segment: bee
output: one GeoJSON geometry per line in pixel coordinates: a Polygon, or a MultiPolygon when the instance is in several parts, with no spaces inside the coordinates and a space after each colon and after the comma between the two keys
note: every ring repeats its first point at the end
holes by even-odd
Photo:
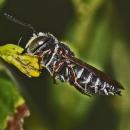
{"type": "Polygon", "coordinates": [[[72,50],[68,47],[66,43],[60,41],[53,35],[49,33],[39,32],[38,34],[30,24],[24,24],[20,22],[16,19],[11,16],[6,14],[7,17],[13,21],[20,24],[28,27],[33,30],[33,35],[27,43],[26,45],[23,53],[27,53],[31,55],[37,56],[39,60],[42,67],[47,69],[50,74],[55,80],[59,80],[62,82],[67,82],[71,85],[75,87],[81,93],[89,96],[94,95],[121,95],[121,89],[123,89],[122,85],[118,82],[114,80],[103,72],[88,64],[77,58],[72,50]]]}

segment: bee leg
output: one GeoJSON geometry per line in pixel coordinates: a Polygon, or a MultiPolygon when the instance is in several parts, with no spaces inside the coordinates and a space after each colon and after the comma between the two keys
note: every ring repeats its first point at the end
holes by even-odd
{"type": "Polygon", "coordinates": [[[56,76],[57,74],[54,70],[53,72],[53,78],[52,76],[53,80],[53,84],[57,85],[55,84],[57,84],[56,80],[56,76]]]}
{"type": "Polygon", "coordinates": [[[76,80],[76,75],[72,67],[71,68],[71,64],[68,64],[68,68],[70,73],[69,72],[70,81],[71,81],[75,82],[76,80]]]}
{"type": "Polygon", "coordinates": [[[53,82],[56,83],[56,79],[61,80],[62,81],[60,77],[60,74],[59,74],[62,69],[64,65],[64,61],[63,61],[61,62],[60,62],[54,65],[53,72],[53,82]]]}

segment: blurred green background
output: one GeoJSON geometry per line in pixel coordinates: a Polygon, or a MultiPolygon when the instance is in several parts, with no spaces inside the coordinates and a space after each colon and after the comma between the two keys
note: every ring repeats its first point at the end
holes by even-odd
{"type": "Polygon", "coordinates": [[[109,97],[105,96],[91,97],[91,98],[81,94],[70,85],[61,83],[54,85],[52,79],[47,71],[44,70],[39,78],[28,78],[12,66],[8,66],[11,72],[18,83],[25,99],[31,111],[31,116],[25,120],[25,130],[129,130],[130,128],[130,78],[130,19],[129,12],[130,14],[129,0],[58,0],[0,0],[1,9],[0,20],[0,45],[3,45],[7,43],[18,43],[19,38],[22,36],[22,42],[21,46],[24,47],[32,34],[33,33],[29,30],[16,24],[12,23],[3,17],[1,13],[6,12],[20,19],[33,25],[37,31],[50,32],[56,36],[59,40],[66,41],[69,46],[73,49],[79,58],[104,71],[108,74],[122,83],[125,88],[121,97],[109,97]]]}

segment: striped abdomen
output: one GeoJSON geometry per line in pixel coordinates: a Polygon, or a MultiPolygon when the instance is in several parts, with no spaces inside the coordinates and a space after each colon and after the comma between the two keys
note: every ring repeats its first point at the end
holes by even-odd
{"type": "Polygon", "coordinates": [[[70,82],[70,83],[76,87],[79,91],[85,94],[92,95],[120,95],[121,91],[120,89],[124,88],[117,82],[113,80],[109,77],[107,76],[102,72],[87,64],[85,64],[83,65],[81,61],[79,65],[79,60],[75,60],[77,61],[75,65],[75,62],[72,62],[72,66],[73,66],[72,68],[75,74],[75,81],[74,83],[72,79],[70,82]]]}

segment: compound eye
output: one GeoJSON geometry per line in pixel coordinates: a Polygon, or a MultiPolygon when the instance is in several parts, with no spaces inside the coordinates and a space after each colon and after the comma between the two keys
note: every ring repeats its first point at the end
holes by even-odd
{"type": "Polygon", "coordinates": [[[41,47],[48,39],[48,37],[43,36],[39,36],[41,37],[38,37],[32,41],[29,45],[27,49],[28,53],[34,53],[38,50],[36,49],[39,49],[39,47],[41,47]]]}

